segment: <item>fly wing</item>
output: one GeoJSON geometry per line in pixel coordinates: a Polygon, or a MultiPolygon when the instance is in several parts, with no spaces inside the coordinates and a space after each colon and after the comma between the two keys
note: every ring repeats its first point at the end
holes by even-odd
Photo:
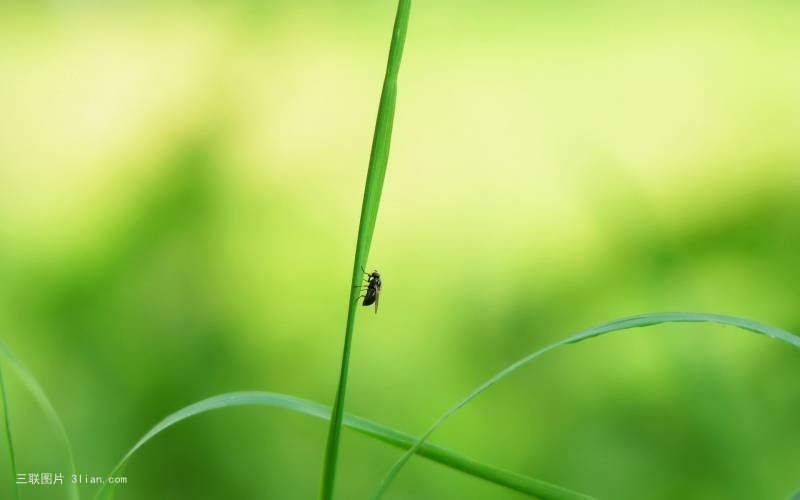
{"type": "Polygon", "coordinates": [[[375,296],[374,300],[375,304],[375,312],[377,315],[378,307],[380,292],[380,284],[379,286],[375,288],[375,296]]]}

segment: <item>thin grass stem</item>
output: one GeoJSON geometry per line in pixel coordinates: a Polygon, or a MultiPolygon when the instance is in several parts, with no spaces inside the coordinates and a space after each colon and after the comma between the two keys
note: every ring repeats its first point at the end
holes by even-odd
{"type": "MultiPolygon", "coordinates": [[[[419,439],[416,444],[407,450],[390,469],[372,496],[372,500],[378,500],[385,492],[404,466],[415,453],[419,446],[423,445],[430,436],[454,414],[475,398],[509,375],[543,355],[559,348],[599,336],[629,329],[645,327],[666,323],[714,323],[768,336],[800,349],[800,336],[781,329],[751,320],[731,316],[707,313],[679,312],[665,312],[644,314],[620,319],[587,329],[549,345],[522,358],[503,369],[485,381],[438,418],[435,422],[419,439]]],[[[553,496],[553,500],[567,497],[553,496]]]]}
{"type": "Polygon", "coordinates": [[[363,269],[366,265],[374,231],[389,154],[397,93],[397,82],[407,28],[411,4],[411,0],[399,0],[379,107],[375,127],[363,199],[352,276],[348,311],[338,387],[330,423],[325,454],[320,499],[325,500],[333,500],[334,490],[347,383],[349,372],[350,355],[359,293],[358,287],[362,282],[363,269]]]}
{"type": "Polygon", "coordinates": [[[6,388],[2,372],[2,367],[0,363],[0,393],[2,400],[5,432],[8,448],[11,473],[11,483],[14,496],[14,500],[20,500],[19,488],[17,484],[17,469],[16,456],[12,436],[10,414],[6,388]]]}

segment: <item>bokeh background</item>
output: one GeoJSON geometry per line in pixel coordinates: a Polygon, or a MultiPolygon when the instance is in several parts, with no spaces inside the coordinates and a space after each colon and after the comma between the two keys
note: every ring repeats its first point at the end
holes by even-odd
{"type": "MultiPolygon", "coordinates": [[[[81,474],[103,475],[152,424],[184,405],[218,393],[248,389],[288,393],[330,404],[335,392],[363,184],[395,2],[241,1],[224,2],[9,2],[0,6],[0,337],[37,376],[66,424],[81,474]]],[[[735,314],[800,332],[798,301],[800,230],[800,3],[776,0],[760,2],[415,2],[400,81],[392,154],[369,263],[385,277],[380,313],[360,312],[353,352],[347,410],[408,432],[421,433],[442,412],[493,373],[527,353],[585,327],[644,311],[688,310],[735,314]]],[[[781,499],[800,488],[800,352],[773,340],[717,326],[680,325],[625,332],[554,352],[495,387],[455,416],[432,439],[463,454],[608,499],[781,499]]],[[[129,466],[119,499],[314,498],[318,493],[327,424],[283,411],[254,408],[219,411],[179,425],[146,446],[129,466]]],[[[9,397],[21,472],[66,471],[57,435],[18,379],[9,374],[9,397]]],[[[390,490],[391,499],[513,499],[521,496],[416,458],[390,490]]],[[[342,444],[338,497],[365,498],[400,452],[348,431],[342,444]]],[[[64,489],[23,487],[24,499],[64,499],[64,489]]],[[[2,452],[0,498],[11,498],[6,452],[2,452]]]]}

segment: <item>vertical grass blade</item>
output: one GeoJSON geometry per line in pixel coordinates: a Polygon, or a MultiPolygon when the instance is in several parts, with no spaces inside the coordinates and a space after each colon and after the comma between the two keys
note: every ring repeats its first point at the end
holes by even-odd
{"type": "Polygon", "coordinates": [[[376,221],[384,179],[388,162],[397,93],[397,82],[407,28],[411,4],[411,0],[399,0],[379,107],[376,122],[363,199],[349,297],[349,304],[338,388],[331,418],[325,453],[320,499],[331,500],[333,496],[349,367],[349,362],[359,291],[362,280],[362,267],[366,267],[370,247],[376,221]]]}
{"type": "MultiPolygon", "coordinates": [[[[617,320],[587,329],[549,345],[524,357],[505,368],[488,379],[442,415],[419,439],[412,447],[407,450],[391,468],[373,495],[372,500],[378,500],[385,492],[404,466],[422,444],[448,419],[459,410],[482,393],[501,380],[539,357],[555,349],[595,337],[628,329],[644,327],[667,323],[692,323],[697,322],[714,323],[768,336],[786,343],[800,349],[800,336],[781,329],[746,319],[723,315],[704,313],[678,312],[666,312],[638,315],[617,320]]],[[[555,499],[562,497],[551,497],[555,499]]]]}
{"type": "Polygon", "coordinates": [[[4,358],[13,369],[44,411],[50,421],[51,425],[56,429],[57,433],[61,438],[65,448],[68,461],[69,469],[68,474],[65,474],[65,484],[68,490],[67,497],[70,500],[79,500],[79,491],[77,485],[68,480],[73,475],[77,474],[75,464],[74,456],[67,432],[57,412],[42,388],[36,379],[19,359],[18,360],[4,343],[0,342],[0,356],[4,358]]]}
{"type": "Polygon", "coordinates": [[[2,372],[2,366],[0,366],[0,395],[2,399],[5,433],[9,454],[11,474],[11,480],[12,490],[14,494],[14,500],[20,500],[19,488],[16,482],[17,475],[16,458],[13,443],[11,427],[7,394],[2,372]]]}

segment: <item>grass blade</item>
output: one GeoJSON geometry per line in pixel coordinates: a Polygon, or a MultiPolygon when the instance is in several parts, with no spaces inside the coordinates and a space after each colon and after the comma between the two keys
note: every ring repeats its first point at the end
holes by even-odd
{"type": "MultiPolygon", "coordinates": [[[[243,406],[262,406],[285,409],[321,419],[330,419],[331,411],[330,407],[314,402],[283,394],[264,392],[233,392],[212,397],[187,406],[165,418],[144,435],[123,457],[109,476],[119,476],[135,453],[146,443],[168,428],[186,419],[215,410],[243,406]]],[[[419,455],[474,476],[534,497],[549,498],[550,492],[562,492],[565,498],[584,500],[591,498],[564,489],[554,485],[481,463],[461,456],[447,449],[431,444],[425,443],[416,450],[419,455]]],[[[342,422],[345,426],[388,444],[405,449],[409,448],[418,441],[416,436],[410,435],[357,416],[345,415],[342,422]]],[[[104,484],[98,492],[97,500],[110,500],[113,496],[115,484],[104,484]]]]}
{"type": "MultiPolygon", "coordinates": [[[[75,464],[74,456],[67,432],[58,414],[39,383],[26,367],[18,360],[4,343],[0,342],[0,353],[14,370],[42,408],[53,426],[61,438],[67,452],[67,456],[70,470],[69,476],[77,474],[75,464]]],[[[78,486],[69,481],[67,497],[71,500],[79,500],[79,495],[78,486]]]]}
{"type": "Polygon", "coordinates": [[[0,365],[0,395],[2,398],[3,412],[5,432],[9,453],[12,480],[11,483],[15,500],[20,500],[19,489],[16,481],[17,477],[16,457],[13,444],[10,419],[10,410],[8,404],[6,388],[2,373],[2,368],[0,365]]]}
{"type": "Polygon", "coordinates": [[[349,299],[349,303],[339,382],[327,439],[323,468],[322,482],[320,498],[324,500],[332,500],[334,493],[334,488],[349,366],[349,361],[359,292],[362,281],[362,270],[366,265],[376,222],[382,189],[388,162],[397,93],[397,82],[410,12],[411,0],[399,0],[375,128],[366,181],[360,219],[349,299]]]}
{"type": "MultiPolygon", "coordinates": [[[[723,315],[700,313],[669,312],[638,315],[614,321],[585,330],[543,348],[518,360],[488,379],[442,415],[419,439],[415,445],[408,449],[392,467],[380,484],[372,498],[376,500],[380,498],[411,457],[442,424],[461,408],[508,375],[548,352],[564,346],[602,335],[628,329],[650,326],[666,323],[701,322],[713,323],[735,327],[739,329],[769,336],[800,348],[800,337],[784,330],[746,319],[723,315]]],[[[554,500],[567,497],[552,496],[554,500]]]]}

